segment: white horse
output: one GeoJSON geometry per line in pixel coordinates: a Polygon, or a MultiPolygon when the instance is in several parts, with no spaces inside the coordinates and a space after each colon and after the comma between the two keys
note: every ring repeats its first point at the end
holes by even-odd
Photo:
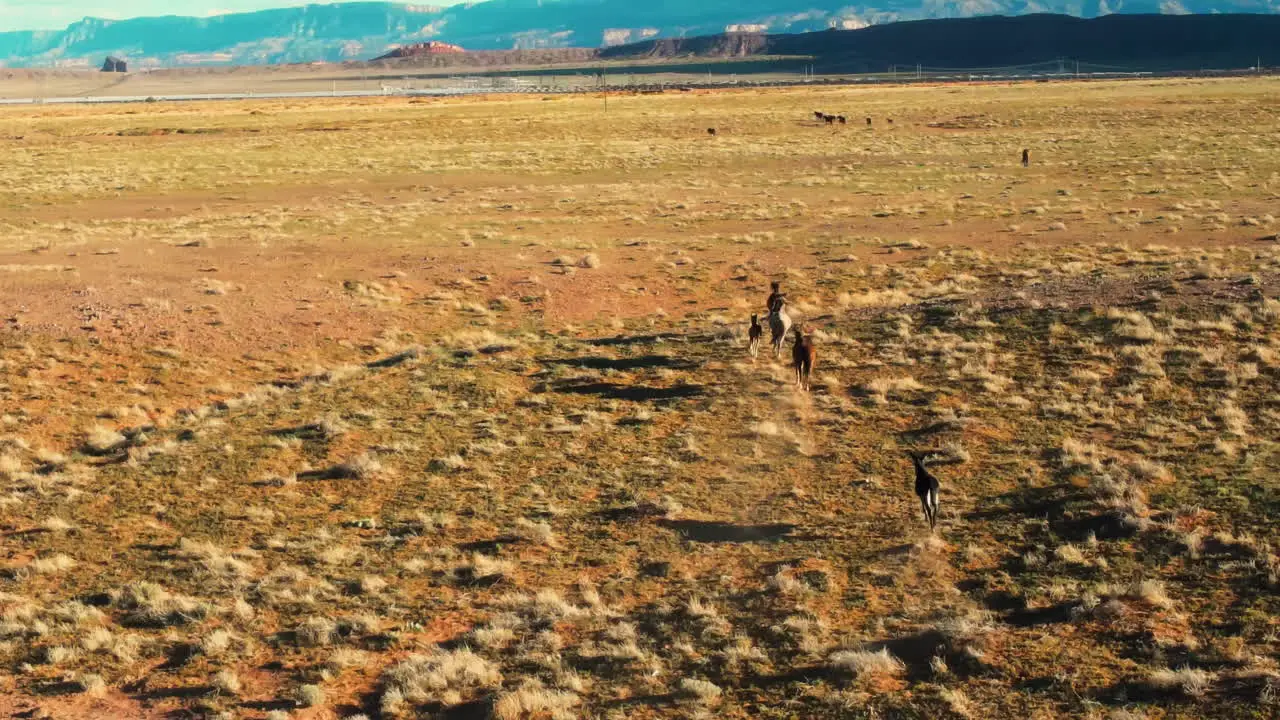
{"type": "Polygon", "coordinates": [[[771,341],[776,359],[780,357],[783,343],[792,325],[792,321],[785,309],[785,301],[779,301],[768,317],[769,324],[771,331],[771,341]]]}

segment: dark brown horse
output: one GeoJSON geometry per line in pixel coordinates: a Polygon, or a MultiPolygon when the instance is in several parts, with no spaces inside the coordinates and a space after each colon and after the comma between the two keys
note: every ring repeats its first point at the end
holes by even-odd
{"type": "Polygon", "coordinates": [[[793,348],[793,365],[796,375],[797,387],[804,391],[809,391],[811,386],[811,374],[816,361],[816,349],[811,335],[806,336],[801,327],[796,327],[794,331],[795,335],[795,342],[793,348]]]}

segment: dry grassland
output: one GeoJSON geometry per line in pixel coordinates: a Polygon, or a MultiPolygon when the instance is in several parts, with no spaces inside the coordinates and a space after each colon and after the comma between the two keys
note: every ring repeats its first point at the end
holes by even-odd
{"type": "Polygon", "coordinates": [[[1259,80],[675,93],[589,97],[196,104],[0,110],[0,531],[0,712],[25,717],[446,718],[1250,718],[1280,713],[1277,535],[1280,336],[1279,332],[1280,82],[1259,80]],[[762,307],[769,280],[780,279],[818,344],[814,392],[796,393],[785,364],[746,356],[745,320],[762,307]],[[912,494],[908,449],[929,450],[942,485],[942,522],[931,536],[912,494]],[[846,127],[814,124],[814,109],[851,116],[846,127]]]}

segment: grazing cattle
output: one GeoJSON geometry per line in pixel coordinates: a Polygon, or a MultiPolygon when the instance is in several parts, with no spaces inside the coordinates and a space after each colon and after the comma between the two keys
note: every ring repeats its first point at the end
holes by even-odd
{"type": "Polygon", "coordinates": [[[823,115],[823,119],[826,124],[833,124],[835,120],[835,115],[823,115]]]}
{"type": "Polygon", "coordinates": [[[758,314],[752,314],[748,335],[749,339],[749,343],[748,350],[753,360],[757,357],[759,345],[763,334],[763,328],[758,319],[758,314]]]}
{"type": "Polygon", "coordinates": [[[838,123],[843,125],[847,123],[846,117],[842,115],[838,115],[837,118],[838,123]]]}
{"type": "Polygon", "coordinates": [[[716,129],[712,127],[713,128],[707,128],[707,134],[711,136],[715,136],[717,133],[716,129]]]}
{"type": "Polygon", "coordinates": [[[925,453],[909,452],[909,456],[912,460],[915,473],[914,489],[922,504],[924,514],[930,525],[931,530],[935,528],[939,509],[939,491],[940,485],[938,479],[927,470],[924,461],[925,453]]]}
{"type": "Polygon", "coordinates": [[[893,125],[894,122],[892,118],[888,118],[887,120],[887,124],[889,125],[893,125]]]}
{"type": "Polygon", "coordinates": [[[793,348],[793,366],[795,371],[797,387],[806,392],[810,390],[812,370],[816,362],[816,350],[811,336],[806,336],[799,326],[795,330],[795,342],[793,348]]]}
{"type": "Polygon", "coordinates": [[[1030,160],[1029,149],[1023,149],[1022,154],[1022,163],[1023,167],[1029,167],[1030,160]]]}
{"type": "Polygon", "coordinates": [[[815,111],[813,112],[815,119],[820,120],[822,120],[825,114],[821,111],[815,111]]]}
{"type": "Polygon", "coordinates": [[[776,310],[771,311],[768,318],[771,331],[771,341],[776,359],[780,357],[784,340],[792,325],[792,321],[785,310],[786,303],[785,298],[780,298],[775,304],[776,310]]]}

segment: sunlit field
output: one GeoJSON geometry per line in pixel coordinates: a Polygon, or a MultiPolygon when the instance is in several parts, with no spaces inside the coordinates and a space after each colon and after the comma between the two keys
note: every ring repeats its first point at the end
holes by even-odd
{"type": "Polygon", "coordinates": [[[0,501],[5,554],[0,571],[0,716],[77,718],[1108,718],[1265,718],[1279,714],[1280,312],[1280,80],[1257,79],[674,92],[660,94],[239,102],[0,108],[0,501]],[[749,355],[746,330],[776,280],[818,352],[811,392],[795,388],[790,346],[749,355]],[[941,485],[941,519],[932,533],[916,499],[908,451],[924,452],[941,485]]]}

